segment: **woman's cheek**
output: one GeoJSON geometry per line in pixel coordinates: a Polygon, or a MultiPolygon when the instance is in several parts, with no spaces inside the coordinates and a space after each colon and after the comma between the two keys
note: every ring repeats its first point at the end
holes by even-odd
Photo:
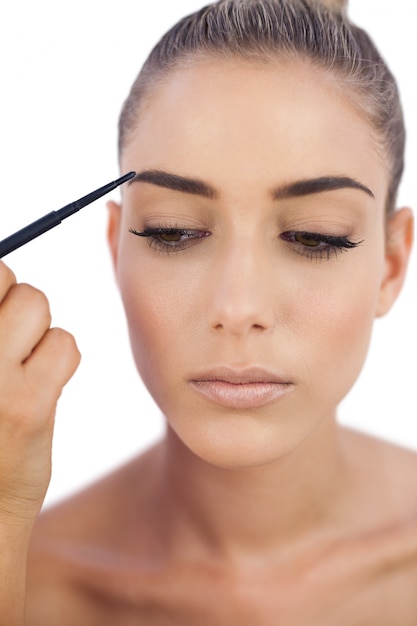
{"type": "Polygon", "coordinates": [[[197,294],[195,282],[171,266],[165,258],[165,263],[138,263],[142,267],[138,272],[132,263],[126,262],[120,269],[119,286],[126,314],[132,350],[139,373],[152,394],[161,392],[163,372],[175,372],[178,367],[178,359],[186,349],[192,335],[196,319],[201,320],[197,304],[197,294]]]}
{"type": "Polygon", "coordinates": [[[358,267],[355,271],[351,271],[330,287],[310,287],[306,296],[308,304],[299,321],[299,328],[304,340],[306,368],[317,382],[317,393],[322,393],[324,386],[330,402],[338,405],[354,384],[364,364],[369,346],[375,314],[378,282],[378,272],[371,268],[366,271],[358,267]]]}

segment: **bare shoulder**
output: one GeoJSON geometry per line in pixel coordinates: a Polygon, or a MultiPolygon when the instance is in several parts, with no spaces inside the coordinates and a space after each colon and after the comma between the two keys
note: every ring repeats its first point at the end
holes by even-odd
{"type": "Polygon", "coordinates": [[[417,451],[393,443],[355,430],[343,429],[343,436],[347,453],[351,466],[355,468],[356,477],[368,486],[372,483],[374,493],[392,499],[392,506],[408,509],[417,515],[417,451]]]}
{"type": "Polygon", "coordinates": [[[359,524],[363,524],[365,543],[371,548],[370,552],[380,564],[380,570],[395,572],[401,577],[404,573],[410,585],[417,590],[417,453],[413,450],[355,431],[346,430],[344,434],[348,461],[351,468],[352,488],[359,524]]]}
{"type": "MultiPolygon", "coordinates": [[[[320,588],[323,593],[323,607],[337,600],[337,617],[331,622],[350,626],[354,624],[416,624],[417,609],[417,455],[414,451],[356,431],[343,429],[341,438],[348,478],[345,501],[333,540],[324,544],[325,553],[314,561],[320,588]]],[[[314,589],[317,595],[317,584],[314,589]]]]}
{"type": "Polygon", "coordinates": [[[29,551],[27,589],[27,626],[58,625],[63,626],[87,623],[91,626],[113,624],[108,600],[117,595],[118,575],[120,580],[129,558],[129,550],[141,553],[141,546],[147,545],[149,528],[146,518],[148,482],[145,478],[152,455],[150,451],[66,500],[46,510],[41,514],[35,527],[29,551]],[[139,531],[144,527],[144,535],[139,531]],[[134,492],[137,499],[131,497],[134,492]]]}

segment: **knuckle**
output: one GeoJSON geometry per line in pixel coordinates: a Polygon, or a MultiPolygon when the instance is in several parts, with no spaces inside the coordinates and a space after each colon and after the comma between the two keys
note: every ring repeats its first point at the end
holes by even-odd
{"type": "Polygon", "coordinates": [[[81,355],[75,340],[74,336],[70,333],[60,328],[54,327],[48,331],[55,348],[61,356],[61,358],[65,358],[66,362],[71,365],[72,364],[77,365],[81,359],[81,355]]]}
{"type": "Polygon", "coordinates": [[[32,300],[36,303],[40,305],[49,306],[48,300],[45,294],[40,290],[33,286],[26,283],[20,283],[17,287],[22,293],[24,297],[32,300]]]}
{"type": "Polygon", "coordinates": [[[21,302],[24,307],[29,306],[32,311],[36,310],[37,314],[38,315],[50,323],[51,317],[49,302],[45,294],[37,288],[25,283],[21,283],[14,288],[21,302]]]}
{"type": "Polygon", "coordinates": [[[56,327],[50,329],[50,334],[54,341],[57,345],[65,350],[70,350],[76,347],[76,343],[73,335],[63,329],[56,327]]]}

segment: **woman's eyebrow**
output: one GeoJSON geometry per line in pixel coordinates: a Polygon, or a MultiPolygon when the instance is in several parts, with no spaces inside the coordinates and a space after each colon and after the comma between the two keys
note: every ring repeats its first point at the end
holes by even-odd
{"type": "Polygon", "coordinates": [[[282,199],[294,197],[298,197],[346,188],[351,188],[361,190],[373,198],[375,197],[373,192],[365,185],[352,178],[344,176],[328,176],[302,180],[293,182],[279,187],[273,191],[273,195],[274,199],[282,199]]]}
{"type": "Polygon", "coordinates": [[[218,196],[218,192],[211,186],[201,180],[182,176],[159,170],[146,170],[136,174],[129,182],[129,184],[133,184],[135,182],[144,182],[148,183],[180,192],[198,195],[213,199],[218,196]]]}
{"type": "MultiPolygon", "coordinates": [[[[324,176],[322,177],[300,180],[285,184],[273,190],[273,198],[279,200],[294,197],[299,197],[346,188],[357,189],[362,191],[371,197],[375,197],[372,191],[365,185],[350,177],[344,176],[324,176]]],[[[144,182],[177,191],[202,196],[211,199],[217,198],[219,194],[215,188],[202,180],[183,176],[171,173],[161,170],[151,169],[137,173],[133,179],[129,181],[129,185],[135,182],[144,182]]]]}

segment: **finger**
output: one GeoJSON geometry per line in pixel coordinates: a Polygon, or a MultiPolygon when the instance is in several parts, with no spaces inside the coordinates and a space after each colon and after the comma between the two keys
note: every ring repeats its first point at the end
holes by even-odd
{"type": "Polygon", "coordinates": [[[14,274],[11,269],[0,260],[0,303],[4,297],[7,293],[11,286],[16,283],[16,278],[14,274]]]}
{"type": "Polygon", "coordinates": [[[0,306],[0,348],[3,358],[21,363],[28,357],[49,328],[51,321],[51,317],[48,300],[42,292],[26,284],[14,284],[9,289],[0,306]]]}
{"type": "Polygon", "coordinates": [[[55,413],[55,406],[64,386],[74,374],[80,362],[81,356],[73,336],[62,329],[54,328],[48,330],[24,364],[25,378],[32,391],[31,395],[36,399],[36,414],[48,416],[55,413]]]}

